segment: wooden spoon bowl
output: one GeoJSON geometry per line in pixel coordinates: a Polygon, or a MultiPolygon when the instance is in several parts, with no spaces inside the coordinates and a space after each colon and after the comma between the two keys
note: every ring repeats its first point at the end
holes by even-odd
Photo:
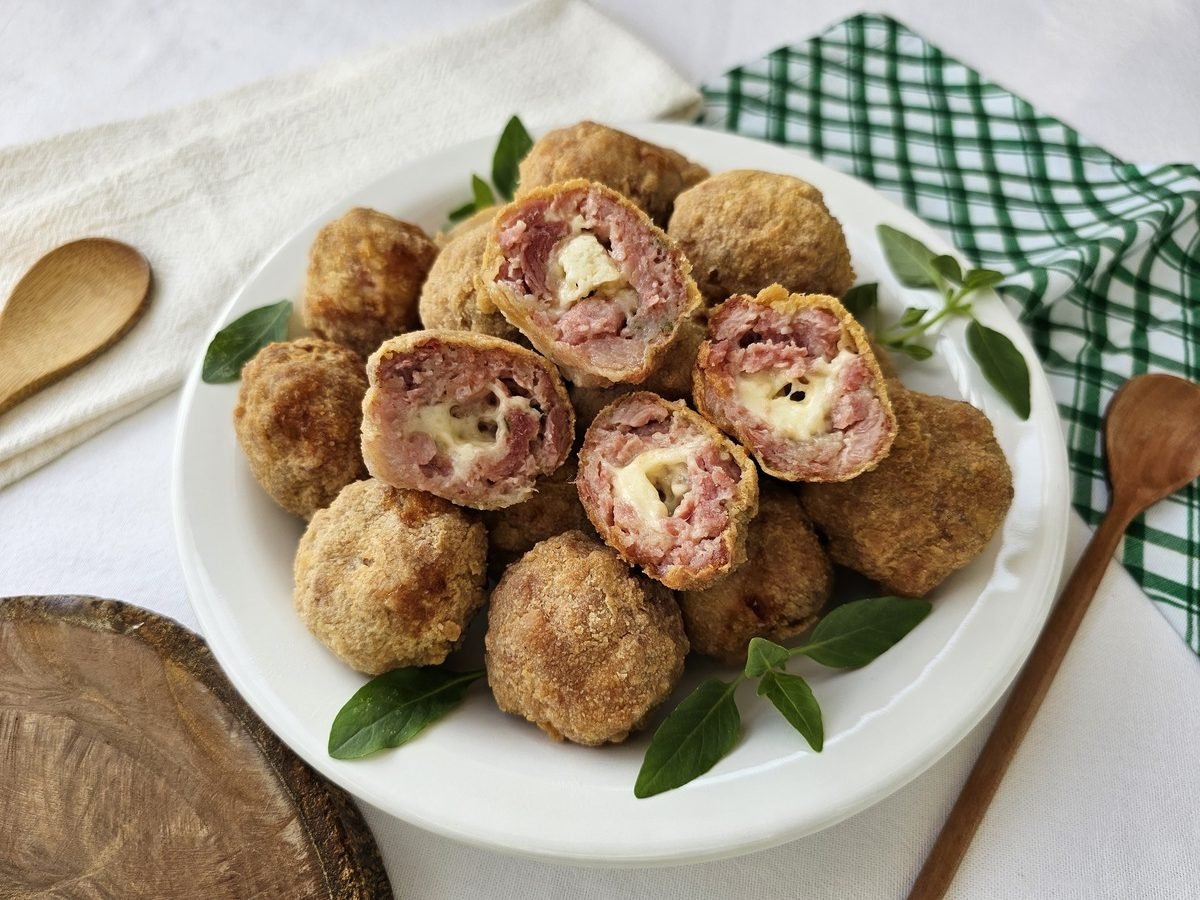
{"type": "Polygon", "coordinates": [[[0,315],[0,414],[70,373],[110,347],[131,329],[148,305],[151,276],[149,264],[135,248],[108,238],[89,238],[62,245],[41,258],[18,283],[0,315]]]}

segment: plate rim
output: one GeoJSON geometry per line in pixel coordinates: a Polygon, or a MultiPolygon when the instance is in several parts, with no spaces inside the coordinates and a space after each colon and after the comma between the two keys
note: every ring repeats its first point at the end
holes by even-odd
{"type": "MultiPolygon", "coordinates": [[[[492,146],[491,137],[457,144],[393,169],[349,192],[285,236],[246,277],[215,318],[184,385],[173,437],[171,499],[175,541],[189,602],[214,655],[241,696],[274,732],[313,768],[356,797],[400,819],[437,834],[489,850],[575,865],[620,867],[680,864],[725,858],[766,849],[827,828],[883,800],[920,776],[962,741],[991,710],[1016,677],[1043,628],[1057,593],[1066,551],[1066,526],[1070,510],[1069,471],[1062,426],[1046,375],[1030,341],[1017,320],[998,296],[993,304],[1012,327],[1010,337],[1031,364],[1031,385],[1045,404],[1036,429],[1048,453],[1042,470],[1048,477],[1040,513],[1043,534],[1049,529],[1054,544],[1038,555],[1049,562],[1041,604],[1019,643],[1023,648],[1004,671],[994,674],[988,691],[975,704],[973,715],[965,716],[937,742],[889,772],[886,777],[813,823],[785,824],[757,836],[699,848],[678,847],[649,854],[592,853],[579,848],[569,850],[547,843],[537,847],[518,846],[494,831],[490,834],[432,819],[359,791],[356,777],[347,777],[338,761],[310,752],[287,737],[287,724],[270,703],[258,696],[256,683],[235,665],[224,666],[227,648],[213,609],[199,599],[208,593],[186,514],[183,471],[185,436],[198,385],[204,347],[267,268],[299,235],[343,211],[352,199],[392,181],[400,172],[450,153],[492,146]],[[1054,475],[1062,476],[1056,490],[1054,475]]],[[[912,229],[935,250],[961,257],[959,251],[918,217],[864,181],[838,171],[794,148],[704,127],[658,122],[617,123],[621,129],[670,145],[698,134],[719,141],[743,142],[798,156],[833,180],[840,180],[870,192],[877,201],[902,220],[919,225],[912,229]]]]}

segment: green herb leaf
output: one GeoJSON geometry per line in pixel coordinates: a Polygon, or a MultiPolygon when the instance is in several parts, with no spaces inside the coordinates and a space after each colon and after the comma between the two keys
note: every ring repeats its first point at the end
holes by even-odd
{"type": "Polygon", "coordinates": [[[988,382],[999,392],[1022,419],[1028,419],[1031,410],[1030,379],[1027,363],[1010,339],[1001,333],[985,326],[975,320],[968,325],[966,334],[968,347],[988,382]]]}
{"type": "Polygon", "coordinates": [[[851,602],[835,609],[822,619],[812,633],[810,643],[794,650],[796,654],[803,653],[822,665],[838,668],[856,668],[867,664],[889,649],[906,635],[927,616],[931,609],[930,602],[886,596],[851,602]]]}
{"type": "Polygon", "coordinates": [[[916,288],[937,287],[940,274],[934,264],[937,254],[916,239],[892,227],[880,224],[876,229],[886,259],[890,268],[903,285],[916,288]]]}
{"type": "Polygon", "coordinates": [[[760,676],[770,669],[781,667],[789,660],[791,655],[787,648],[760,637],[755,637],[749,642],[745,670],[746,676],[752,678],[760,676]]]}
{"type": "Polygon", "coordinates": [[[270,343],[286,339],[292,307],[291,301],[283,300],[278,303],[258,308],[243,315],[219,331],[209,344],[202,365],[202,380],[206,383],[214,384],[231,382],[239,379],[243,366],[263,347],[270,343]]]}
{"type": "Polygon", "coordinates": [[[860,320],[867,314],[876,308],[878,300],[877,290],[878,283],[864,283],[851,288],[841,300],[842,304],[853,317],[860,320]]]}
{"type": "Polygon", "coordinates": [[[933,351],[924,345],[913,342],[894,345],[888,345],[893,349],[908,356],[914,360],[923,361],[928,359],[933,355],[933,351]]]}
{"type": "Polygon", "coordinates": [[[474,199],[474,211],[482,210],[494,205],[496,202],[494,194],[491,188],[480,176],[472,174],[472,188],[474,199]]]}
{"type": "Polygon", "coordinates": [[[705,773],[732,749],[741,734],[741,724],[733,693],[738,682],[726,683],[716,679],[707,679],[666,718],[653,735],[635,784],[634,793],[637,798],[647,798],[683,785],[705,773]]]}
{"type": "Polygon", "coordinates": [[[472,200],[453,210],[448,213],[448,218],[451,223],[457,223],[464,220],[473,214],[476,210],[476,202],[472,200]]]}
{"type": "Polygon", "coordinates": [[[899,320],[899,325],[905,327],[914,325],[921,320],[928,311],[927,309],[916,307],[907,307],[902,314],[899,320]]]}
{"type": "Polygon", "coordinates": [[[995,286],[1004,280],[1004,275],[997,271],[985,269],[971,269],[965,275],[962,281],[963,293],[995,286]]]}
{"type": "Polygon", "coordinates": [[[500,195],[507,200],[512,198],[518,182],[518,165],[533,145],[533,141],[519,118],[514,115],[508,121],[499,139],[493,158],[492,181],[500,195]]]}
{"type": "Polygon", "coordinates": [[[485,675],[483,671],[457,673],[434,667],[396,669],[375,677],[355,693],[336,715],[330,731],[328,750],[330,756],[339,759],[359,758],[383,749],[404,744],[433,722],[441,718],[461,703],[470,684],[485,675]]]}
{"type": "Polygon", "coordinates": [[[963,281],[963,276],[959,265],[957,261],[954,257],[947,255],[939,255],[933,261],[933,266],[942,276],[953,283],[958,284],[963,281]]]}
{"type": "Polygon", "coordinates": [[[800,676],[784,672],[767,671],[762,677],[757,690],[758,695],[766,697],[807,741],[814,751],[821,752],[823,745],[823,726],[821,709],[809,685],[800,676]]]}

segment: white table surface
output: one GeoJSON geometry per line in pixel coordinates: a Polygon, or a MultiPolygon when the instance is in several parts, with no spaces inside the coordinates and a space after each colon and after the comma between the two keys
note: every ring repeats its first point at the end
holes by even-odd
{"type": "MultiPolygon", "coordinates": [[[[1115,564],[967,859],[952,897],[1184,898],[1200,892],[1200,663],[1115,564]]],[[[379,43],[469,21],[512,5],[508,0],[431,3],[212,0],[204,4],[147,4],[131,0],[3,0],[0,11],[0,145],[23,142],[86,125],[144,114],[379,43]]],[[[1076,2],[895,0],[875,5],[1120,156],[1147,161],[1199,160],[1200,7],[1188,0],[1076,2]]],[[[866,898],[903,896],[984,739],[990,719],[930,771],[888,800],[834,828],[784,847],[735,860],[669,869],[624,871],[569,868],[458,846],[367,809],[397,890],[404,897],[627,897],[866,898]]],[[[119,598],[162,612],[194,628],[174,548],[169,505],[170,457],[177,397],[171,395],[0,493],[0,594],[81,592],[119,598]]],[[[788,4],[759,0],[693,0],[684,16],[676,4],[614,0],[601,5],[694,79],[701,80],[783,43],[800,41],[860,7],[830,0],[788,4]]],[[[1087,535],[1076,519],[1068,559],[1075,560],[1087,535]]]]}

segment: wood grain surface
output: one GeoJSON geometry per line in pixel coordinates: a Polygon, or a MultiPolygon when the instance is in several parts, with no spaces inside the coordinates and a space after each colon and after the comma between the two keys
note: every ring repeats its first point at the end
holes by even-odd
{"type": "Polygon", "coordinates": [[[173,621],[116,601],[82,597],[18,597],[0,601],[0,898],[391,898],[388,879],[370,831],[347,794],[320,778],[290,751],[254,716],[220,671],[203,640],[173,621]]]}

